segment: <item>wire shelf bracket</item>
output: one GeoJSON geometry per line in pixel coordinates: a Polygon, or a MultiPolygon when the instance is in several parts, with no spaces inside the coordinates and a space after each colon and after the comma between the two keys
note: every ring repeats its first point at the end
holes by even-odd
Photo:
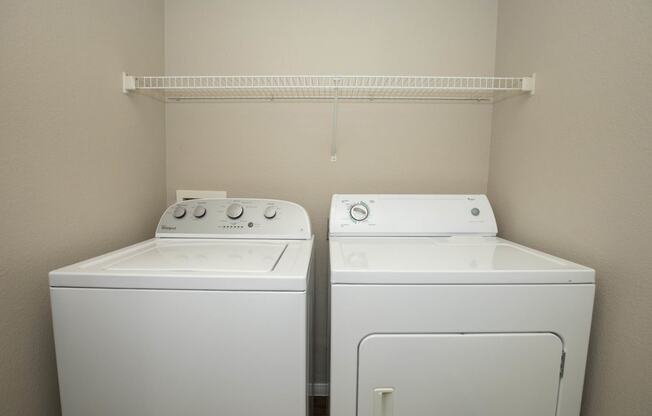
{"type": "Polygon", "coordinates": [[[272,101],[281,100],[304,101],[333,101],[331,152],[331,161],[337,161],[337,128],[339,104],[343,101],[415,101],[457,101],[481,103],[489,103],[518,94],[534,95],[536,74],[526,77],[391,76],[337,76],[315,75],[249,76],[135,76],[122,72],[122,92],[126,94],[132,93],[146,95],[167,103],[201,101],[272,101]]]}

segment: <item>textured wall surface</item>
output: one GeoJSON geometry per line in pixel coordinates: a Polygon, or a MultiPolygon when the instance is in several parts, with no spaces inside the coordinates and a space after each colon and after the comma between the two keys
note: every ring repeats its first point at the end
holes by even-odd
{"type": "Polygon", "coordinates": [[[162,210],[178,188],[227,190],[231,196],[271,197],[296,201],[309,209],[317,238],[318,298],[318,333],[317,382],[326,380],[327,220],[330,194],[349,192],[407,193],[482,192],[489,191],[503,236],[596,268],[598,289],[583,412],[585,416],[652,415],[652,325],[652,258],[648,245],[652,231],[652,157],[651,82],[652,4],[648,1],[580,1],[486,0],[308,2],[296,0],[231,2],[190,0],[162,1],[6,1],[0,2],[0,189],[4,200],[0,225],[0,415],[58,415],[59,409],[47,287],[47,271],[149,237],[162,210]],[[163,105],[146,97],[121,95],[119,72],[185,74],[429,74],[492,75],[495,64],[496,75],[522,75],[537,71],[537,95],[506,100],[492,106],[468,104],[341,103],[339,125],[339,162],[329,162],[332,106],[327,103],[215,103],[163,105]]]}
{"type": "Polygon", "coordinates": [[[597,272],[597,294],[583,407],[584,416],[644,416],[652,414],[652,300],[652,257],[650,247],[652,231],[652,102],[650,98],[652,63],[652,2],[646,0],[626,1],[575,1],[499,0],[496,75],[537,72],[537,91],[535,97],[510,99],[495,105],[494,112],[490,167],[489,196],[496,211],[502,236],[512,239],[595,268],[597,272]]]}
{"type": "MultiPolygon", "coordinates": [[[[330,163],[331,103],[191,103],[167,104],[166,115],[168,200],[172,201],[175,189],[208,189],[227,190],[230,196],[279,198],[294,201],[308,208],[316,237],[318,290],[316,375],[318,383],[326,380],[327,264],[327,217],[332,193],[485,193],[488,171],[491,105],[438,103],[341,103],[339,114],[339,161],[330,163]]],[[[199,74],[245,75],[268,74],[317,74],[420,75],[429,74],[492,75],[494,66],[497,2],[484,0],[464,1],[347,1],[309,2],[298,0],[229,2],[231,1],[166,1],[166,72],[170,75],[199,74]]]]}
{"type": "Polygon", "coordinates": [[[60,414],[48,289],[48,271],[152,236],[159,215],[165,205],[165,184],[164,108],[162,104],[144,97],[128,97],[122,94],[120,72],[126,70],[142,73],[163,71],[163,3],[157,1],[1,1],[0,19],[0,188],[2,192],[0,260],[0,415],[44,416],[60,414]]]}

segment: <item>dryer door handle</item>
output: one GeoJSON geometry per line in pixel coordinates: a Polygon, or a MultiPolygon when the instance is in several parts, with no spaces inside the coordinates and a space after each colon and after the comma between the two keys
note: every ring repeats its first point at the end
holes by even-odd
{"type": "Polygon", "coordinates": [[[394,388],[390,387],[383,387],[381,388],[375,388],[373,391],[373,416],[393,416],[393,398],[394,388]]]}

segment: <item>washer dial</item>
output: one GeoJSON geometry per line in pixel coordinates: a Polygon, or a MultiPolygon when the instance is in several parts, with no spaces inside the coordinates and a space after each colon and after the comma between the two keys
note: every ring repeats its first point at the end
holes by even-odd
{"type": "Polygon", "coordinates": [[[244,211],[244,209],[242,205],[238,203],[235,203],[228,206],[226,213],[229,218],[234,220],[239,218],[243,215],[244,211]]]}
{"type": "Polygon", "coordinates": [[[186,214],[186,210],[185,208],[181,206],[177,206],[173,211],[173,216],[178,219],[179,219],[183,218],[186,214]]]}
{"type": "Polygon", "coordinates": [[[264,212],[264,217],[267,219],[272,219],[276,217],[277,213],[277,208],[272,206],[270,206],[266,208],[264,212]]]}
{"type": "Polygon", "coordinates": [[[201,218],[205,216],[206,214],[206,209],[205,207],[200,205],[195,208],[193,212],[194,217],[199,218],[201,218]]]}

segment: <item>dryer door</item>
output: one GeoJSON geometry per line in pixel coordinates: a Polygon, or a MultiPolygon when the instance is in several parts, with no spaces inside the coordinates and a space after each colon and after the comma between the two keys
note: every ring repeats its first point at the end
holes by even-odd
{"type": "Polygon", "coordinates": [[[556,412],[563,346],[561,339],[552,333],[524,333],[518,334],[377,334],[366,337],[359,346],[358,416],[554,416],[556,412]]]}

